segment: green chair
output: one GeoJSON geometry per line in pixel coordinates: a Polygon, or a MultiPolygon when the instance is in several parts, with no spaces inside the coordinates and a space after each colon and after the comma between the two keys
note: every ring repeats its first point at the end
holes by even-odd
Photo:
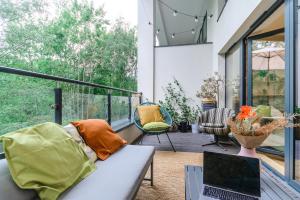
{"type": "MultiPolygon", "coordinates": [[[[166,129],[158,131],[146,131],[143,127],[140,122],[140,118],[137,109],[136,109],[134,113],[134,122],[137,128],[141,130],[143,134],[141,140],[140,139],[141,144],[144,136],[145,135],[156,135],[159,143],[160,143],[159,135],[164,133],[166,134],[169,141],[171,145],[174,152],[176,152],[176,151],[172,143],[168,134],[168,130],[170,129],[166,129]]],[[[159,105],[161,114],[163,116],[164,122],[170,126],[172,126],[172,119],[169,113],[163,107],[159,105]]],[[[144,102],[146,103],[142,103],[141,106],[152,105],[157,105],[159,104],[157,104],[150,102],[144,102]]]]}

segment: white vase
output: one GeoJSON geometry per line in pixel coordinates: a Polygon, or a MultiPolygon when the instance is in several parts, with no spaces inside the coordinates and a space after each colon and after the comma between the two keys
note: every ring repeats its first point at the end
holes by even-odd
{"type": "Polygon", "coordinates": [[[198,124],[194,124],[190,125],[192,126],[192,133],[195,134],[199,133],[198,124]]]}

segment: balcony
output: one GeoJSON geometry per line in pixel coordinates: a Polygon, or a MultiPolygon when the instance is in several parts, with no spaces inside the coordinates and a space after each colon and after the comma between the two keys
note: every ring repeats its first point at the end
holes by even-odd
{"type": "MultiPolygon", "coordinates": [[[[138,27],[130,27],[121,20],[108,27],[103,10],[81,2],[66,3],[65,8],[56,13],[50,12],[48,17],[43,4],[28,2],[15,4],[33,11],[34,15],[29,15],[24,8],[17,18],[23,23],[15,22],[12,16],[3,16],[0,5],[0,21],[5,25],[0,36],[0,78],[2,99],[0,105],[0,135],[48,122],[53,122],[64,127],[73,122],[89,119],[104,119],[118,136],[129,144],[112,154],[110,159],[96,161],[96,172],[64,192],[60,198],[70,199],[79,198],[73,187],[92,200],[94,191],[98,189],[109,196],[108,200],[125,199],[151,200],[156,199],[199,199],[204,162],[204,152],[213,152],[226,157],[238,154],[241,149],[240,143],[231,131],[219,135],[208,130],[210,124],[216,125],[218,121],[223,122],[216,129],[227,129],[227,120],[237,114],[242,105],[250,105],[256,108],[262,106],[267,118],[283,117],[285,113],[299,112],[299,73],[298,58],[292,56],[298,54],[298,46],[294,44],[294,34],[298,34],[296,20],[290,16],[298,16],[297,11],[289,7],[292,1],[245,1],[189,0],[188,2],[165,0],[137,0],[138,27]],[[138,107],[147,102],[152,102],[167,111],[171,117],[171,128],[166,131],[150,133],[138,126],[138,107]],[[217,82],[214,105],[207,103],[201,94],[206,88],[201,87],[210,78],[217,82]],[[104,188],[93,186],[91,190],[84,190],[85,185],[91,178],[104,188]],[[209,110],[210,106],[221,110],[221,114],[204,118],[209,110]],[[115,185],[120,191],[109,192],[110,185],[115,185]],[[101,173],[102,180],[94,177],[102,170],[108,170],[101,173]],[[45,23],[35,19],[35,14],[41,16],[45,23]],[[154,152],[150,153],[149,146],[154,147],[154,152]],[[114,161],[114,165],[106,164],[114,161]],[[115,174],[121,177],[115,178],[115,174]]],[[[300,199],[299,175],[299,128],[275,130],[256,150],[260,165],[259,169],[262,199],[300,199]]],[[[10,159],[0,143],[0,165],[10,159]]],[[[21,199],[28,194],[16,189],[16,199],[21,199]]],[[[88,144],[82,134],[83,141],[88,144]]]]}

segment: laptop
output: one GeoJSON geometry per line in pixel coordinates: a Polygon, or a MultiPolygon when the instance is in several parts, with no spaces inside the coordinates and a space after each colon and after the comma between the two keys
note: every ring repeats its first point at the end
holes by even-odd
{"type": "Polygon", "coordinates": [[[259,159],[255,158],[224,154],[218,153],[208,152],[204,152],[203,180],[203,185],[201,193],[199,200],[211,200],[215,199],[226,200],[259,200],[261,195],[260,186],[260,164],[259,159]]]}

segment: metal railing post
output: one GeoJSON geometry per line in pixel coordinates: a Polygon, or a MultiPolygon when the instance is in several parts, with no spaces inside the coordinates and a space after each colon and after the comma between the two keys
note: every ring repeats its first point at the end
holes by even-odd
{"type": "Polygon", "coordinates": [[[55,123],[62,124],[62,89],[60,88],[56,88],[54,89],[55,97],[55,103],[54,107],[55,113],[55,123]]]}
{"type": "Polygon", "coordinates": [[[107,106],[108,104],[107,110],[108,114],[107,112],[107,117],[108,119],[107,120],[110,125],[111,125],[111,107],[112,109],[111,103],[111,99],[112,97],[111,92],[112,94],[111,90],[108,90],[107,99],[108,103],[107,106]]]}
{"type": "Polygon", "coordinates": [[[144,94],[140,93],[139,98],[139,104],[142,104],[143,100],[143,95],[144,94]]]}
{"type": "Polygon", "coordinates": [[[128,117],[129,121],[131,121],[132,115],[132,106],[131,97],[131,93],[128,97],[128,103],[129,113],[128,117]]]}

